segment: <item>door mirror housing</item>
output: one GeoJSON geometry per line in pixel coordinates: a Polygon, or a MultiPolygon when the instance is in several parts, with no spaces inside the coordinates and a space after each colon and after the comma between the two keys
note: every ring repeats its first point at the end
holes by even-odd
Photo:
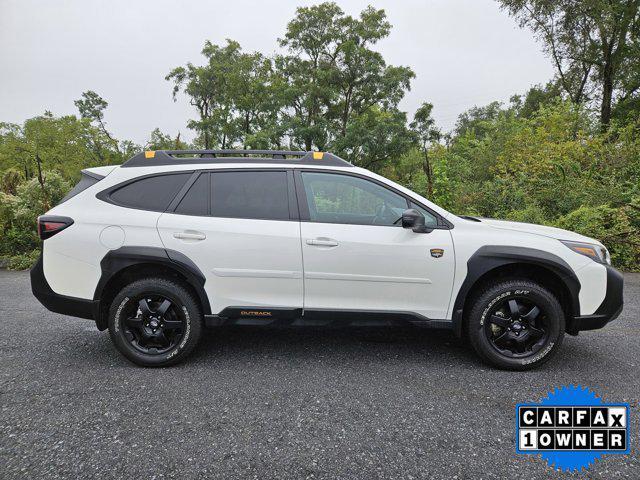
{"type": "Polygon", "coordinates": [[[402,227],[409,229],[417,233],[430,233],[433,229],[426,226],[425,223],[425,218],[418,210],[414,209],[408,209],[403,212],[402,217],[402,227]]]}

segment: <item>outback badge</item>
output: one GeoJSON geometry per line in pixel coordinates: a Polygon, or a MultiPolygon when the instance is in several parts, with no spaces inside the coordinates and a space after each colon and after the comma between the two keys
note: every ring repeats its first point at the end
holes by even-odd
{"type": "Polygon", "coordinates": [[[273,314],[269,311],[249,310],[243,310],[240,312],[240,316],[247,317],[271,317],[272,315],[273,314]]]}
{"type": "Polygon", "coordinates": [[[436,248],[430,250],[430,253],[433,258],[440,258],[442,257],[444,253],[444,249],[436,248]]]}

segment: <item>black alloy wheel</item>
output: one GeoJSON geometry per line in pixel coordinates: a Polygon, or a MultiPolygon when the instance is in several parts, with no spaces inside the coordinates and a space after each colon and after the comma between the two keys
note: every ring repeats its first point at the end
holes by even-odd
{"type": "Polygon", "coordinates": [[[186,324],[184,313],[168,298],[161,295],[146,295],[141,298],[134,298],[122,319],[122,328],[127,339],[133,347],[146,354],[155,355],[162,354],[174,348],[181,340],[185,332],[186,324]]]}
{"type": "Polygon", "coordinates": [[[527,279],[503,280],[487,286],[471,298],[469,307],[465,313],[465,329],[470,342],[474,349],[484,361],[496,367],[511,370],[527,370],[543,364],[555,355],[562,343],[565,331],[565,313],[556,295],[542,285],[527,279]]]}
{"type": "Polygon", "coordinates": [[[200,304],[188,286],[178,279],[162,278],[144,278],[124,286],[111,303],[108,320],[110,336],[117,349],[129,360],[139,365],[149,367],[159,367],[172,365],[178,363],[188,356],[198,343],[203,329],[203,317],[200,304]]]}
{"type": "Polygon", "coordinates": [[[528,298],[515,297],[498,302],[487,315],[484,325],[484,330],[490,343],[499,353],[508,357],[519,358],[530,356],[538,352],[545,344],[549,335],[546,315],[541,308],[528,298]]]}

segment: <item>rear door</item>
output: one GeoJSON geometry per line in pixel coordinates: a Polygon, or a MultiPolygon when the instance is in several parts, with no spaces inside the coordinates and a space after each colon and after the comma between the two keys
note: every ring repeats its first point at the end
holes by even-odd
{"type": "Polygon", "coordinates": [[[300,205],[302,250],[304,262],[305,310],[352,310],[368,312],[414,312],[430,319],[446,319],[454,273],[454,253],[450,231],[442,225],[436,214],[411,202],[408,198],[384,185],[367,178],[343,172],[311,171],[296,171],[296,185],[300,205]],[[419,209],[425,216],[426,224],[434,229],[429,233],[417,233],[401,227],[401,212],[410,207],[419,209]]]}
{"type": "Polygon", "coordinates": [[[205,288],[214,314],[231,307],[270,307],[301,308],[303,300],[302,261],[298,215],[295,203],[292,171],[270,169],[256,170],[218,170],[202,173],[185,188],[186,193],[176,199],[168,212],[163,214],[158,221],[158,229],[165,247],[183,253],[199,266],[206,278],[205,288]]]}

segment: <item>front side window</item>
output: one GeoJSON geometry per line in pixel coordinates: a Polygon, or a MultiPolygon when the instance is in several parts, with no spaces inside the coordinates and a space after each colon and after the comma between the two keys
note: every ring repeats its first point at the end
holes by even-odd
{"type": "Polygon", "coordinates": [[[109,194],[109,198],[112,202],[122,206],[131,208],[164,212],[170,203],[193,173],[190,172],[186,173],[159,175],[143,178],[127,184],[113,191],[109,194]]]}
{"type": "Polygon", "coordinates": [[[433,228],[438,226],[438,220],[436,216],[424,208],[410,201],[410,207],[419,211],[425,218],[425,225],[428,227],[433,228]]]}
{"type": "Polygon", "coordinates": [[[276,171],[244,171],[242,172],[215,172],[211,174],[211,215],[219,217],[277,220],[289,220],[289,208],[287,179],[286,172],[276,171]]]}
{"type": "Polygon", "coordinates": [[[331,173],[301,172],[306,198],[308,203],[310,220],[314,222],[388,226],[400,226],[403,211],[407,209],[407,202],[404,197],[376,183],[357,177],[331,173]]]}

